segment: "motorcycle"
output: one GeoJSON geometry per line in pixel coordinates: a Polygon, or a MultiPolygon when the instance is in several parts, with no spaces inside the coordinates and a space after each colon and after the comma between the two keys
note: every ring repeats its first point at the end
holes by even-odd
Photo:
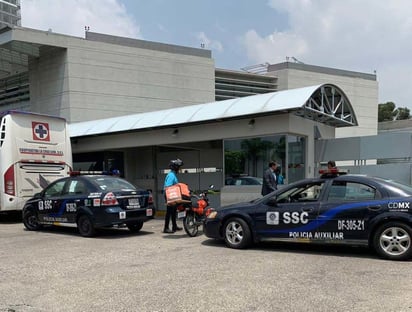
{"type": "Polygon", "coordinates": [[[209,206],[209,200],[207,196],[209,192],[213,187],[212,185],[209,190],[203,191],[198,195],[191,193],[191,200],[185,203],[181,203],[181,204],[177,206],[177,214],[178,219],[183,219],[183,226],[185,231],[190,237],[194,237],[198,234],[199,228],[203,223],[206,218],[210,213],[211,209],[209,206]]]}

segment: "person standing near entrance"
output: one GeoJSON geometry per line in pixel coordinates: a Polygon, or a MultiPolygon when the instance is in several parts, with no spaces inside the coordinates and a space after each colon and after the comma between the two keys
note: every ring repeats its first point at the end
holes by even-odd
{"type": "MultiPolygon", "coordinates": [[[[177,206],[176,204],[168,204],[166,212],[165,221],[163,233],[173,233],[182,230],[182,228],[177,226],[176,218],[177,206]],[[172,222],[172,229],[169,228],[170,219],[172,222]]],[[[183,160],[177,159],[175,160],[171,160],[169,164],[170,172],[166,175],[164,183],[164,190],[169,187],[178,183],[177,174],[180,168],[183,164],[183,160]]]]}
{"type": "Polygon", "coordinates": [[[327,164],[327,166],[328,170],[337,169],[335,161],[331,160],[329,160],[327,164]]]}
{"type": "Polygon", "coordinates": [[[263,179],[262,189],[261,194],[264,196],[276,190],[277,190],[277,182],[276,173],[277,163],[274,161],[270,161],[269,164],[269,168],[264,172],[263,179]]]}

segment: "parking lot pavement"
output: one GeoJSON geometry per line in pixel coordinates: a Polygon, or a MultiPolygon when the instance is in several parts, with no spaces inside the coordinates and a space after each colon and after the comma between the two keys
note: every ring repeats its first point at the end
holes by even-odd
{"type": "Polygon", "coordinates": [[[52,228],[36,232],[25,231],[20,221],[0,219],[0,311],[28,311],[32,312],[49,311],[412,311],[411,261],[403,262],[383,261],[367,250],[359,248],[324,247],[308,245],[264,243],[247,250],[228,249],[220,242],[208,239],[203,234],[193,238],[187,236],[184,231],[173,234],[162,234],[163,220],[158,219],[147,222],[139,234],[131,234],[125,229],[102,230],[96,238],[82,238],[74,228],[52,228]]]}

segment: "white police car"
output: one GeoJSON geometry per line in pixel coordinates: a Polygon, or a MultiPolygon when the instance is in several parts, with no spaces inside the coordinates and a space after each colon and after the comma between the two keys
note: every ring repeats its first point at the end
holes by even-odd
{"type": "Polygon", "coordinates": [[[412,257],[412,187],[380,178],[357,175],[341,174],[337,171],[332,170],[324,173],[321,177],[296,182],[252,202],[236,204],[219,209],[210,213],[204,224],[204,232],[209,238],[223,239],[228,247],[235,248],[246,248],[254,242],[266,240],[277,240],[309,243],[313,242],[370,246],[383,258],[394,260],[405,260],[412,257]]]}

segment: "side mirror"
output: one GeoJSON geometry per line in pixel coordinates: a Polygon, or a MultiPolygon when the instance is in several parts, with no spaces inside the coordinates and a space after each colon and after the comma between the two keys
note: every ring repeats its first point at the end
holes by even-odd
{"type": "Polygon", "coordinates": [[[271,197],[266,203],[267,205],[273,207],[277,206],[277,198],[275,197],[271,197]]]}

